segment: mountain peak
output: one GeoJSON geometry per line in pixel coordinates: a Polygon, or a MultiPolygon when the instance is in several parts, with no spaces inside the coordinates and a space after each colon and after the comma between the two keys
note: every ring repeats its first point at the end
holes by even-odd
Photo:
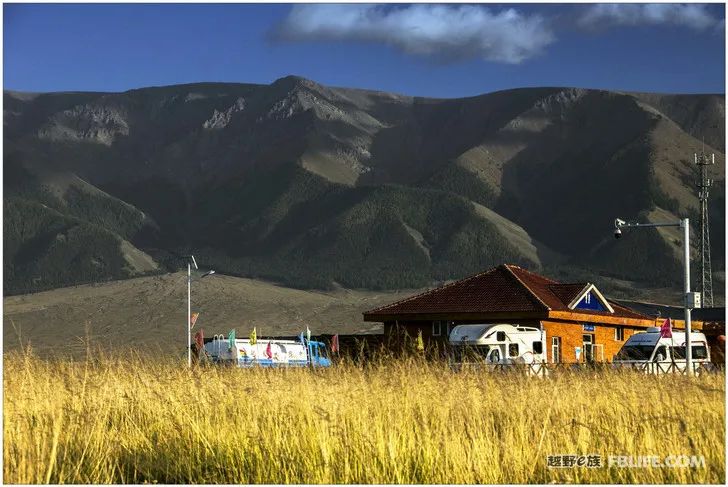
{"type": "Polygon", "coordinates": [[[270,86],[280,87],[289,92],[298,88],[319,89],[323,88],[321,85],[309,79],[295,75],[289,75],[275,80],[270,86]]]}

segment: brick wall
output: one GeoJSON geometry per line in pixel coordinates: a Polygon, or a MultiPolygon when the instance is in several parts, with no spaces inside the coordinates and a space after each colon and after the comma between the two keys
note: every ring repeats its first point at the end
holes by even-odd
{"type": "MultiPolygon", "coordinates": [[[[550,363],[553,359],[552,352],[552,337],[561,337],[561,363],[576,363],[575,347],[582,347],[580,362],[585,361],[585,354],[583,340],[583,335],[588,334],[593,335],[593,343],[604,346],[596,348],[603,348],[603,357],[605,361],[611,362],[614,356],[621,348],[625,342],[634,332],[640,330],[636,328],[623,327],[624,340],[615,340],[615,330],[619,326],[593,324],[595,331],[585,331],[582,323],[543,320],[542,323],[546,332],[546,345],[548,349],[548,358],[550,363]]],[[[601,360],[601,353],[595,350],[595,360],[601,360]]]]}

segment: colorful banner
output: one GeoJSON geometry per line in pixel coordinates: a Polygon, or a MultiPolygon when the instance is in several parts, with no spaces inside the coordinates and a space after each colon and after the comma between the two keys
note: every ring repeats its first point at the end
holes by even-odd
{"type": "Polygon", "coordinates": [[[190,328],[191,330],[194,326],[196,322],[199,315],[198,311],[194,313],[192,313],[190,317],[190,328]]]}
{"type": "Polygon", "coordinates": [[[257,343],[257,333],[256,328],[255,326],[250,334],[249,339],[251,345],[256,345],[257,343]]]}
{"type": "Polygon", "coordinates": [[[339,348],[339,335],[337,334],[332,337],[331,346],[331,351],[334,352],[338,353],[340,349],[339,348]]]}
{"type": "Polygon", "coordinates": [[[229,348],[231,351],[235,348],[235,344],[236,336],[235,329],[233,329],[229,332],[228,336],[229,348]]]}

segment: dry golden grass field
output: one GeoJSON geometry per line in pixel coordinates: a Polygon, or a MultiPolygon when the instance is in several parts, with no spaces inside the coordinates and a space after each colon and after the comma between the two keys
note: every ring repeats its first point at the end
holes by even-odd
{"type": "Polygon", "coordinates": [[[725,375],[719,374],[692,379],[677,376],[657,377],[615,372],[564,373],[541,379],[501,373],[452,372],[445,363],[428,363],[418,359],[371,362],[363,366],[344,361],[327,370],[280,369],[276,370],[199,367],[190,370],[177,360],[146,356],[98,357],[90,361],[42,360],[27,351],[4,354],[4,482],[9,483],[531,483],[567,482],[602,483],[723,483],[725,479],[725,375]],[[699,468],[547,468],[546,456],[552,454],[599,454],[605,464],[607,455],[703,455],[706,466],[699,468]]]}

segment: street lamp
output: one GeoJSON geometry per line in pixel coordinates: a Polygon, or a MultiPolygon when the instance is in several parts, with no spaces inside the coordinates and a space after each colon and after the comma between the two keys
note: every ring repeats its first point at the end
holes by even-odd
{"type": "Polygon", "coordinates": [[[674,226],[681,227],[683,231],[684,271],[684,308],[686,335],[686,366],[688,375],[693,375],[691,340],[691,308],[700,307],[700,293],[690,293],[690,257],[689,234],[689,219],[685,218],[677,222],[661,223],[634,223],[625,221],[618,218],[614,222],[615,229],[614,236],[618,239],[622,236],[621,228],[627,228],[650,227],[661,227],[674,226]]]}
{"type": "MultiPolygon", "coordinates": [[[[187,296],[187,326],[186,324],[188,343],[188,367],[191,367],[192,362],[191,351],[191,286],[192,276],[191,271],[193,264],[196,271],[199,269],[193,255],[189,255],[188,263],[187,296]]],[[[200,276],[199,279],[203,278],[210,275],[215,274],[215,270],[210,270],[200,276]]]]}

